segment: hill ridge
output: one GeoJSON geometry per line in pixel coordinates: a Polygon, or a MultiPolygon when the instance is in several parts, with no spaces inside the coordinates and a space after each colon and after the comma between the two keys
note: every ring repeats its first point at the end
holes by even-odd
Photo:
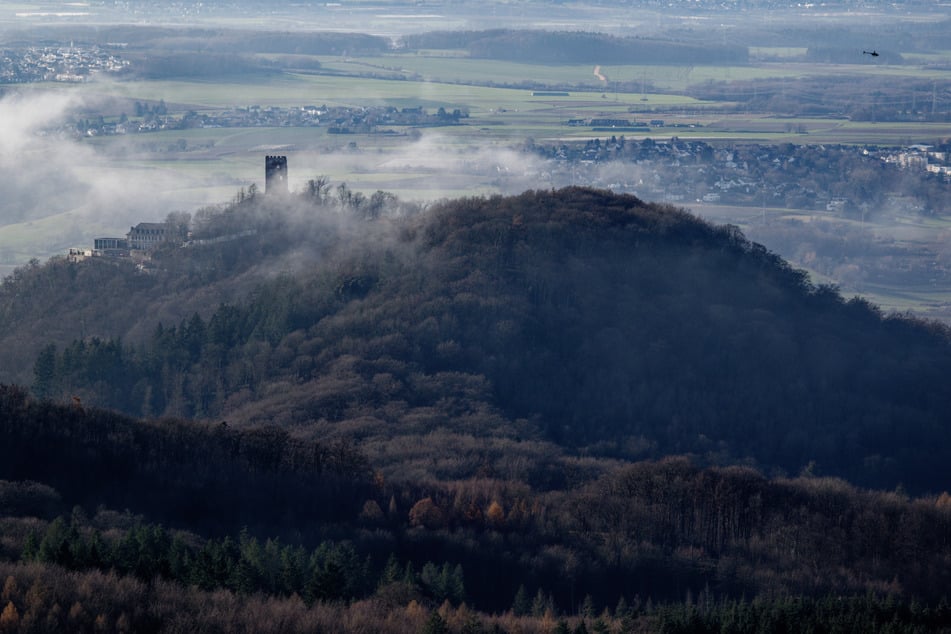
{"type": "MultiPolygon", "coordinates": [[[[565,461],[575,454],[626,460],[688,452],[714,463],[748,462],[784,474],[808,467],[867,486],[905,486],[914,491],[941,490],[951,473],[942,448],[951,445],[944,419],[951,396],[943,378],[951,368],[946,327],[885,315],[861,299],[844,300],[833,287],[812,285],[807,276],[730,226],[715,226],[682,210],[600,190],[575,188],[441,202],[423,213],[403,217],[351,220],[320,206],[252,200],[226,212],[231,222],[252,222],[264,230],[244,240],[155,255],[169,270],[147,283],[117,275],[125,284],[165,293],[171,306],[179,296],[216,298],[126,345],[117,333],[44,348],[41,391],[50,395],[78,393],[87,401],[137,414],[221,418],[240,424],[278,423],[305,435],[359,438],[377,452],[379,466],[390,473],[455,478],[486,470],[532,479],[541,486],[561,486],[565,461]],[[223,302],[219,288],[231,284],[228,272],[280,264],[293,251],[307,264],[256,281],[252,291],[223,302]],[[426,454],[407,445],[435,433],[446,446],[469,447],[472,455],[426,465],[426,454]],[[506,456],[521,440],[534,442],[532,451],[563,456],[548,466],[513,467],[506,456]]],[[[175,312],[159,303],[151,313],[175,312]]]]}

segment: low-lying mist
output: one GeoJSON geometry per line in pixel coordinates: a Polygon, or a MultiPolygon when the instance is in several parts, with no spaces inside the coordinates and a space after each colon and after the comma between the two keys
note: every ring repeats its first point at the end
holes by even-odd
{"type": "MultiPolygon", "coordinates": [[[[183,184],[178,176],[153,168],[117,161],[106,154],[102,145],[63,132],[62,124],[72,119],[76,113],[93,105],[75,92],[62,90],[22,90],[0,98],[0,168],[5,176],[0,181],[0,266],[21,264],[32,257],[46,257],[72,246],[91,245],[91,237],[128,231],[122,228],[141,221],[161,220],[182,201],[183,184]]],[[[195,191],[188,191],[189,198],[196,199],[195,191]]]]}
{"type": "MultiPolygon", "coordinates": [[[[364,137],[321,137],[324,146],[308,145],[246,148],[238,164],[245,172],[234,174],[194,170],[172,161],[185,154],[142,152],[142,144],[156,137],[144,134],[99,138],[64,132],[81,113],[96,110],[101,105],[74,90],[24,89],[0,98],[0,164],[6,177],[0,181],[0,276],[36,257],[42,260],[76,246],[90,247],[94,237],[125,234],[129,226],[145,221],[163,221],[172,211],[193,213],[203,206],[228,204],[223,192],[252,187],[264,192],[263,158],[267,154],[287,154],[291,192],[302,194],[313,180],[322,181],[328,197],[363,198],[370,204],[391,206],[394,198],[421,210],[435,201],[475,195],[516,194],[529,189],[544,190],[573,185],[589,185],[637,195],[648,201],[659,200],[668,185],[683,177],[656,163],[647,166],[627,161],[608,161],[584,164],[551,160],[524,150],[520,142],[462,140],[443,130],[426,130],[413,136],[364,148],[364,137]]],[[[845,293],[880,294],[882,288],[916,286],[918,292],[935,292],[951,286],[940,236],[931,236],[917,252],[897,240],[874,236],[868,229],[832,219],[820,222],[772,221],[764,225],[751,222],[747,227],[750,237],[818,276],[818,280],[839,284],[845,293]]],[[[215,161],[214,147],[200,158],[215,161]]],[[[714,217],[715,222],[735,222],[714,217]]]]}

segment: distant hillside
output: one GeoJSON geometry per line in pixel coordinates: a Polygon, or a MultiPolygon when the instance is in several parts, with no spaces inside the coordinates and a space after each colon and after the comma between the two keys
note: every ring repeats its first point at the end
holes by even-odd
{"type": "Polygon", "coordinates": [[[408,49],[464,49],[474,58],[500,59],[521,62],[614,64],[650,63],[657,64],[697,64],[748,63],[748,54],[746,46],[699,44],[671,39],[651,38],[619,37],[598,33],[558,31],[493,29],[484,31],[446,31],[407,35],[401,41],[408,49]]]}
{"type": "MultiPolygon", "coordinates": [[[[812,286],[805,275],[730,227],[715,227],[682,211],[600,191],[574,189],[445,202],[425,213],[397,220],[356,220],[313,202],[306,222],[265,200],[250,200],[215,217],[221,232],[257,226],[250,236],[156,254],[162,272],[149,276],[102,262],[55,262],[19,271],[0,292],[1,335],[10,367],[33,368],[4,381],[31,379],[35,392],[57,398],[80,395],[83,401],[140,415],[170,415],[289,425],[321,434],[376,440],[444,431],[474,437],[529,438],[603,457],[638,458],[690,452],[719,463],[743,461],[792,474],[806,467],[867,485],[941,491],[951,478],[946,414],[951,404],[951,353],[945,328],[883,315],[862,300],[845,301],[832,288],[812,286]]],[[[501,449],[453,463],[419,468],[435,477],[460,477],[505,460],[501,449]]],[[[407,449],[386,443],[380,464],[409,471],[407,449]]]]}

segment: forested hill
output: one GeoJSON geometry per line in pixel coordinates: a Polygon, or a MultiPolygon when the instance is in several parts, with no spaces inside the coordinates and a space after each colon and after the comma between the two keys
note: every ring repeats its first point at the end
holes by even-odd
{"type": "Polygon", "coordinates": [[[556,488],[572,477],[563,462],[573,455],[631,459],[687,453],[718,463],[749,462],[768,471],[839,475],[862,485],[938,492],[951,483],[951,385],[951,348],[945,328],[882,315],[862,300],[844,300],[834,289],[812,286],[805,275],[730,227],[716,227],[679,210],[591,189],[572,189],[450,201],[409,217],[359,221],[363,239],[344,238],[338,209],[333,222],[315,220],[330,211],[325,201],[309,201],[315,229],[308,231],[268,200],[240,204],[223,214],[232,229],[252,225],[256,231],[241,238],[162,252],[156,258],[163,271],[148,277],[96,262],[54,262],[22,271],[2,287],[0,313],[17,317],[0,328],[5,342],[29,331],[36,355],[34,393],[59,399],[78,394],[85,402],[146,416],[173,415],[292,426],[297,434],[356,439],[375,466],[404,477],[465,478],[487,473],[556,488]],[[53,336],[46,347],[32,327],[57,296],[76,309],[43,328],[53,336]],[[92,314],[123,315],[110,334],[85,321],[85,337],[69,343],[61,335],[92,314]],[[251,272],[271,264],[282,272],[243,292],[251,272]],[[156,315],[183,315],[176,302],[195,312],[157,325],[156,315]],[[94,273],[98,282],[94,290],[75,287],[94,273]]]}

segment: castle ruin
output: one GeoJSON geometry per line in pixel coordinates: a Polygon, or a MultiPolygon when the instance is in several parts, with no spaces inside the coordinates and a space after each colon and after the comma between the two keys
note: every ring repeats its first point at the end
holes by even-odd
{"type": "Polygon", "coordinates": [[[286,156],[266,156],[265,167],[265,195],[285,195],[288,193],[287,170],[287,160],[286,156]]]}

